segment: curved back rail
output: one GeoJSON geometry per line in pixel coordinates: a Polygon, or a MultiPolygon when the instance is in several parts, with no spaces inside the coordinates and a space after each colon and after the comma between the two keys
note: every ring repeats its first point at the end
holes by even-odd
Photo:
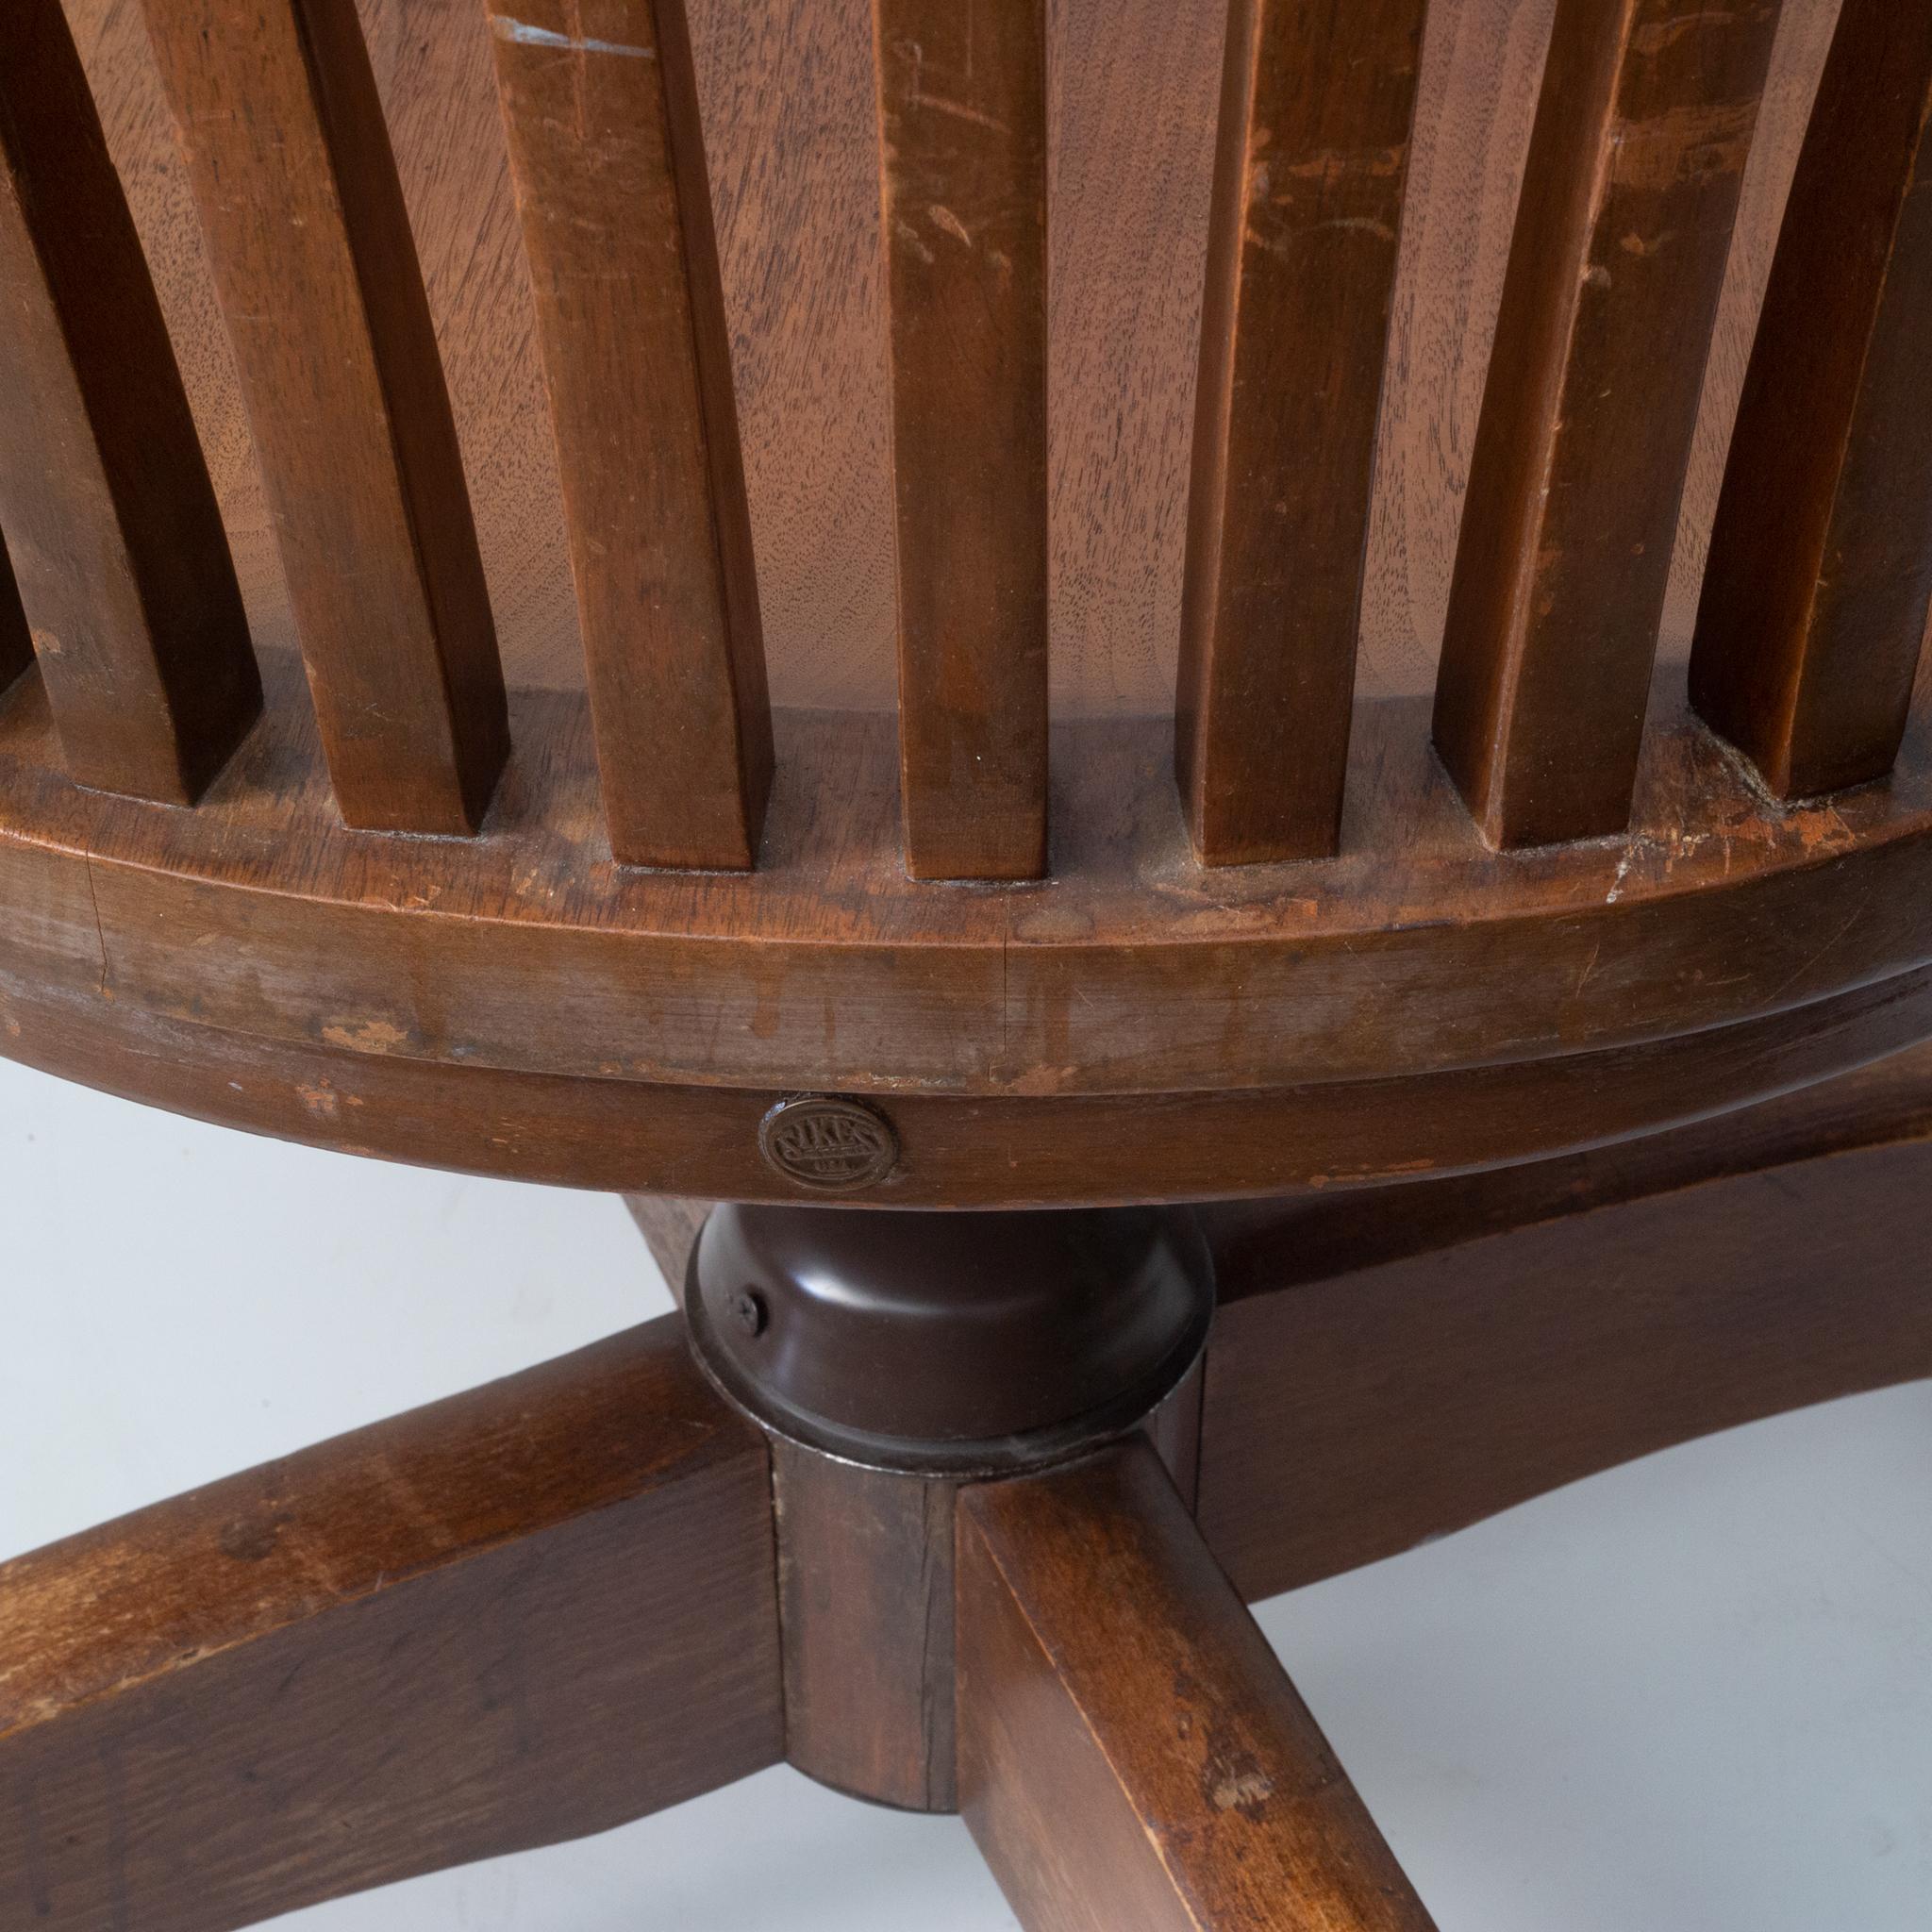
{"type": "MultiPolygon", "coordinates": [[[[0,680],[40,684],[66,777],[92,791],[189,806],[235,771],[205,834],[26,789],[85,850],[103,945],[119,899],[160,874],[495,923],[460,966],[427,941],[409,958],[415,1017],[395,1024],[337,929],[308,1042],[564,1075],[1036,1096],[1427,1075],[1768,1015],[1918,965],[1932,944],[1870,905],[1904,885],[1932,799],[1917,762],[1895,798],[1830,817],[1859,882],[1821,878],[1816,821],[1773,806],[1884,776],[1900,755],[1932,590],[1932,397],[1918,353],[1932,289],[1932,195],[1923,191],[1932,25],[1889,0],[1842,0],[1782,225],[1716,517],[1690,675],[1700,726],[1657,727],[1655,658],[1707,365],[1782,12],[1777,0],[1554,0],[1513,224],[1434,688],[1434,767],[1395,757],[1414,713],[1357,697],[1357,658],[1391,369],[1415,349],[1391,336],[1426,37],[1472,15],[1457,0],[1229,0],[1213,143],[1174,701],[1163,721],[1072,719],[1048,759],[1050,526],[1114,482],[1055,470],[1049,440],[1051,135],[1063,108],[1045,0],[874,0],[873,140],[898,643],[897,761],[863,714],[789,713],[774,733],[740,417],[757,316],[728,303],[687,0],[448,0],[425,16],[423,49],[495,89],[560,482],[599,797],[586,795],[556,702],[508,702],[464,460],[369,36],[396,30],[381,0],[142,0],[154,72],[181,152],[306,671],[312,727],[273,671],[267,721],[230,554],[168,331],[70,29],[91,0],[15,0],[0,22],[0,272],[15,308],[1,345],[0,680]],[[540,918],[572,927],[548,958],[577,970],[623,932],[685,942],[664,967],[594,968],[567,1013],[466,1015],[540,918]],[[831,934],[779,1020],[713,1015],[708,1043],[678,1035],[677,1002],[741,939],[777,976],[808,926],[831,934]],[[1575,857],[1562,843],[1624,832],[1645,757],[1673,837],[1575,857]],[[1724,929],[1684,938],[1665,905],[1726,888],[1738,908],[1724,929]],[[653,1015],[651,1047],[597,1059],[581,1032],[635,1015],[653,1015]],[[1516,1019],[1450,1010],[1498,970],[1521,970],[1516,1019]],[[1829,961],[1788,931],[1800,903],[1857,931],[1829,961]],[[918,880],[1009,880],[1010,894],[921,898],[918,880]],[[459,846],[358,843],[360,834],[481,834],[459,846]],[[313,728],[328,793],[300,768],[313,728]]],[[[208,1018],[160,956],[122,967],[156,1012],[208,1018]]],[[[832,52],[852,7],[827,0],[786,58],[832,52]]],[[[9,756],[31,766],[36,702],[14,692],[9,756]]],[[[1165,71],[1155,61],[1122,110],[1158,124],[1165,71]]],[[[819,83],[761,51],[785,87],[819,83]]]]}

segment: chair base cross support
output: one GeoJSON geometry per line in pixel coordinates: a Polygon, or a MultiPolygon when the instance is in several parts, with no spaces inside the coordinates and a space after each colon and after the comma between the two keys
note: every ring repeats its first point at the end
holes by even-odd
{"type": "Polygon", "coordinates": [[[1932,1374],[1932,1055],[1923,1053],[1708,1124],[1513,1171],[1200,1209],[1197,1223],[1154,1214],[990,1216],[724,1210],[688,1268],[698,1218],[686,1203],[632,1204],[692,1319],[673,1318],[0,1565],[0,1924],[60,1932],[218,1932],[411,1874],[600,1831],[788,1759],[847,1790],[964,1815],[1030,1932],[1414,1929],[1429,1923],[1243,1607],[1253,1600],[1372,1561],[1617,1462],[1752,1419],[1932,1374]],[[1194,1366],[1210,1273],[1218,1304],[1203,1368],[1194,1366]]]}
{"type": "Polygon", "coordinates": [[[1026,1926],[1418,1931],[1430,1922],[1192,1521],[1189,1506],[1212,1272],[1191,1217],[1138,1210],[960,1217],[724,1208],[698,1243],[685,1297],[702,1370],[676,1316],[0,1566],[0,1921],[63,1932],[214,1932],[441,1867],[602,1830],[785,1759],[867,1797],[962,1813],[1026,1926]]]}

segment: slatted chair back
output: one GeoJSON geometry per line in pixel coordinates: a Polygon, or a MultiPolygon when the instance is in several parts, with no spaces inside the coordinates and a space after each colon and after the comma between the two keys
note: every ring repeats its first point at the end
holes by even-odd
{"type": "MultiPolygon", "coordinates": [[[[1777,4],[1700,9],[1673,0],[1559,0],[1551,23],[1469,475],[1434,701],[1434,742],[1488,841],[1503,847],[1603,835],[1627,824],[1685,479],[1740,196],[1781,20],[1777,4]]],[[[146,28],[192,184],[338,805],[349,825],[451,834],[479,825],[510,745],[491,608],[422,273],[362,21],[350,0],[145,0],[146,28]]],[[[774,760],[753,542],[697,75],[684,0],[480,0],[469,29],[490,42],[534,295],[608,825],[619,859],[657,866],[753,867],[774,760]]],[[[1207,865],[1328,856],[1340,839],[1380,415],[1427,12],[1424,0],[1233,0],[1218,105],[1178,629],[1175,769],[1194,847],[1207,865]]],[[[1043,0],[878,0],[874,25],[906,861],[914,876],[1027,879],[1049,865],[1049,27],[1043,0]]],[[[1932,36],[1915,9],[1846,0],[1799,160],[1725,474],[1691,673],[1697,707],[1786,797],[1881,775],[1901,738],[1932,583],[1932,402],[1915,358],[1932,258],[1920,172],[1932,36]]],[[[7,277],[17,297],[3,521],[18,587],[4,602],[7,669],[24,670],[32,636],[73,774],[90,785],[186,802],[233,748],[259,702],[232,569],[159,309],[58,0],[25,0],[4,27],[7,277]]]]}
{"type": "MultiPolygon", "coordinates": [[[[127,918],[160,935],[138,992],[152,1010],[247,1033],[522,1073],[985,1095],[1177,1093],[1444,1071],[1757,1018],[1912,967],[1924,948],[1867,892],[1828,958],[1803,933],[1840,915],[1790,801],[1883,777],[1900,755],[1932,590],[1932,392],[1922,369],[1932,218],[1923,180],[1932,16],[1885,0],[15,0],[0,20],[0,269],[14,312],[0,346],[0,675],[42,692],[64,777],[94,791],[192,807],[207,829],[15,791],[35,849],[84,844],[101,947],[127,918]],[[238,884],[259,895],[211,923],[284,963],[184,993],[180,907],[238,884]],[[343,936],[372,908],[435,912],[380,967],[343,936]],[[510,1020],[503,988],[539,963],[577,991],[510,1020]],[[1688,629],[1690,724],[1659,637],[1688,629]],[[882,691],[866,651],[889,610],[897,668],[882,691]],[[615,1013],[651,1036],[621,1050],[589,1038],[615,1013]],[[1006,882],[1007,894],[935,896],[940,881],[1006,882]],[[1730,912],[1658,923],[1724,888],[1730,912]],[[1520,1000],[1491,984],[1509,933],[1520,1000]]],[[[1904,874],[1927,823],[1918,776],[1832,836],[1904,874]]]]}

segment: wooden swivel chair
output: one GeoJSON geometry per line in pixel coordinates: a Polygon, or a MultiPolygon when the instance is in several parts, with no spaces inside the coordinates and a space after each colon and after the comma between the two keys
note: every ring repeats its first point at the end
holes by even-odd
{"type": "Polygon", "coordinates": [[[413,1873],[608,1827],[783,1759],[868,1798],[962,1813],[1029,1928],[1418,1928],[1429,1919],[1242,1607],[1669,1441],[1932,1368],[1931,1207],[1932,718],[1911,699],[1932,575],[1932,9],[1868,0],[9,0],[0,11],[0,1051],[147,1103],[335,1149],[631,1193],[686,1314],[0,1566],[0,1924],[56,1932],[213,1932],[413,1873]]]}

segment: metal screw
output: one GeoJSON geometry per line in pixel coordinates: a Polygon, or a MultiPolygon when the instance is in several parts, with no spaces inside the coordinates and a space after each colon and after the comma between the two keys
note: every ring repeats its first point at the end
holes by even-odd
{"type": "Polygon", "coordinates": [[[768,1310],[763,1298],[752,1289],[746,1288],[740,1291],[730,1301],[730,1315],[737,1324],[747,1336],[755,1338],[760,1335],[767,1325],[768,1310]]]}

